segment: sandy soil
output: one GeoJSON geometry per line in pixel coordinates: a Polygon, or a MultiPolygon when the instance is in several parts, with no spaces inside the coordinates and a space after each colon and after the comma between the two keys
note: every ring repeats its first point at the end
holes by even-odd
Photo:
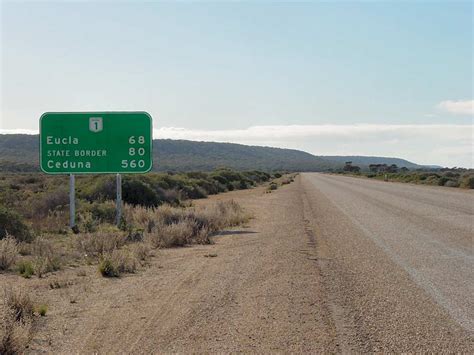
{"type": "Polygon", "coordinates": [[[236,352],[321,352],[412,351],[417,350],[474,352],[472,333],[465,329],[422,287],[352,220],[311,181],[311,176],[303,175],[290,185],[286,185],[267,195],[262,188],[223,194],[195,203],[204,204],[223,199],[234,199],[255,215],[247,226],[226,232],[215,238],[215,244],[157,251],[149,266],[137,273],[116,279],[106,279],[99,276],[95,266],[65,270],[41,279],[25,280],[15,275],[0,275],[0,284],[11,283],[29,289],[36,299],[49,305],[48,315],[41,320],[30,347],[29,352],[83,353],[236,352]],[[53,290],[48,286],[53,279],[63,282],[65,287],[53,290]]]}

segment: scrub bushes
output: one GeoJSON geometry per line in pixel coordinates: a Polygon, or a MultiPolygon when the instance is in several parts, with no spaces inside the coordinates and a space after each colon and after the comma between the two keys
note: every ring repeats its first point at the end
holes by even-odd
{"type": "Polygon", "coordinates": [[[29,228],[23,220],[23,218],[17,213],[2,206],[0,206],[0,239],[6,238],[7,234],[12,236],[18,241],[23,241],[28,242],[32,240],[33,236],[29,228]]]}
{"type": "Polygon", "coordinates": [[[163,248],[181,246],[188,244],[207,244],[211,243],[210,236],[222,229],[229,227],[238,225],[246,222],[250,217],[238,204],[233,201],[219,202],[212,206],[197,208],[178,208],[168,205],[164,205],[157,208],[152,208],[134,207],[126,205],[124,209],[124,219],[129,235],[132,235],[138,231],[144,234],[145,240],[151,244],[154,248],[163,248]]]}
{"type": "Polygon", "coordinates": [[[34,307],[33,303],[27,294],[4,288],[3,303],[0,309],[2,322],[0,322],[0,354],[17,354],[24,353],[31,338],[34,320],[34,307]]]}
{"type": "Polygon", "coordinates": [[[17,258],[18,252],[18,244],[14,238],[10,236],[5,237],[5,238],[0,240],[0,270],[6,270],[10,269],[15,262],[17,258]]]}

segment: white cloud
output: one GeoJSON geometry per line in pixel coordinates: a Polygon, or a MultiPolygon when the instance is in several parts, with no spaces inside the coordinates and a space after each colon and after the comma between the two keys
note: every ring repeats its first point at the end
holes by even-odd
{"type": "Polygon", "coordinates": [[[381,138],[385,138],[397,139],[401,137],[423,137],[427,136],[432,137],[455,139],[465,134],[466,129],[471,129],[473,125],[429,124],[404,125],[376,124],[329,125],[282,125],[254,126],[244,129],[218,130],[198,130],[170,127],[165,127],[153,130],[155,138],[184,139],[203,141],[247,142],[250,141],[289,141],[319,137],[339,138],[380,140],[381,138]]]}
{"type": "Polygon", "coordinates": [[[37,130],[19,129],[0,129],[0,134],[27,134],[31,135],[38,134],[38,132],[37,130]]]}
{"type": "Polygon", "coordinates": [[[453,114],[466,115],[474,115],[474,100],[447,100],[440,103],[439,103],[437,107],[442,110],[453,114]]]}

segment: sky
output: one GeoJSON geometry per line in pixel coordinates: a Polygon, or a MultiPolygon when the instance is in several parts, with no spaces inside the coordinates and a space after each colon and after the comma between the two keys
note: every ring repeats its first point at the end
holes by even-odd
{"type": "Polygon", "coordinates": [[[225,2],[55,1],[48,2],[1,0],[1,70],[0,133],[37,133],[39,117],[46,111],[147,111],[153,116],[155,139],[164,138],[227,142],[301,149],[317,155],[370,155],[400,157],[422,164],[473,167],[474,108],[473,91],[473,3],[469,1],[302,2],[240,1],[225,2]]]}

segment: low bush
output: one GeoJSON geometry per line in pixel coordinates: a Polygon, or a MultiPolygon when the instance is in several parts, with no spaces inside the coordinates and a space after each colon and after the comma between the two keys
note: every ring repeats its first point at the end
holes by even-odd
{"type": "Polygon", "coordinates": [[[83,210],[91,213],[93,219],[98,221],[101,223],[109,223],[113,224],[115,222],[116,210],[116,206],[114,201],[105,201],[103,202],[93,202],[89,204],[82,206],[83,210]]]}
{"type": "Polygon", "coordinates": [[[28,242],[34,239],[30,229],[23,220],[23,218],[17,213],[2,206],[0,206],[0,239],[6,238],[7,234],[12,236],[18,241],[24,241],[28,242]]]}
{"type": "Polygon", "coordinates": [[[140,205],[149,207],[153,206],[157,206],[162,203],[156,191],[146,182],[142,181],[137,178],[128,178],[124,180],[122,187],[122,195],[123,201],[129,204],[134,205],[140,205]]]}
{"type": "Polygon", "coordinates": [[[120,273],[112,262],[111,258],[107,257],[102,258],[99,263],[98,269],[100,273],[103,277],[119,277],[120,273]]]}
{"type": "Polygon", "coordinates": [[[444,186],[447,187],[459,187],[459,185],[460,185],[458,181],[454,180],[449,180],[445,182],[444,186]]]}
{"type": "Polygon", "coordinates": [[[60,188],[53,191],[48,191],[43,193],[39,196],[35,196],[32,205],[32,218],[43,218],[48,215],[48,213],[59,209],[60,210],[69,205],[69,196],[68,189],[60,188]]]}
{"type": "Polygon", "coordinates": [[[47,312],[48,308],[47,305],[46,305],[42,304],[44,305],[40,305],[36,308],[36,312],[41,316],[45,316],[47,312]]]}
{"type": "Polygon", "coordinates": [[[132,273],[136,272],[137,266],[137,261],[131,253],[127,250],[121,250],[115,249],[111,253],[103,255],[100,260],[98,269],[102,276],[107,277],[119,277],[123,273],[132,273]]]}
{"type": "Polygon", "coordinates": [[[69,215],[65,211],[59,210],[54,211],[50,211],[46,217],[39,219],[34,219],[32,222],[34,229],[40,232],[44,231],[52,233],[66,234],[69,229],[68,222],[69,215]]]}
{"type": "Polygon", "coordinates": [[[0,354],[19,354],[25,351],[31,339],[33,321],[34,307],[32,301],[26,293],[18,292],[11,289],[4,289],[4,300],[1,311],[2,322],[0,324],[0,354]]]}
{"type": "Polygon", "coordinates": [[[20,260],[17,264],[17,270],[20,275],[25,278],[30,278],[33,274],[34,276],[35,271],[34,267],[31,261],[27,260],[20,260]]]}
{"type": "Polygon", "coordinates": [[[147,261],[151,255],[151,251],[149,245],[144,243],[136,243],[131,247],[131,251],[134,256],[138,261],[143,262],[147,261]]]}
{"type": "Polygon", "coordinates": [[[466,176],[462,178],[462,187],[465,187],[470,189],[474,189],[474,176],[466,176]]]}
{"type": "Polygon", "coordinates": [[[79,230],[87,233],[91,233],[96,232],[100,224],[100,220],[96,219],[91,212],[87,211],[85,212],[79,213],[78,217],[78,221],[77,225],[79,230]]]}
{"type": "Polygon", "coordinates": [[[95,233],[79,234],[75,237],[77,246],[80,251],[87,255],[94,256],[98,256],[110,253],[114,250],[119,248],[126,244],[126,234],[122,231],[117,230],[115,231],[100,231],[95,233]]]}
{"type": "Polygon", "coordinates": [[[149,236],[151,236],[150,240],[152,244],[156,247],[166,248],[173,247],[177,247],[186,245],[191,239],[193,235],[193,226],[191,220],[183,220],[178,222],[167,225],[165,224],[160,226],[155,230],[157,231],[149,236]]]}
{"type": "Polygon", "coordinates": [[[100,175],[102,176],[84,177],[77,182],[77,194],[79,198],[83,198],[90,202],[111,200],[115,199],[116,193],[116,188],[115,181],[113,177],[109,175],[100,175]]]}
{"type": "Polygon", "coordinates": [[[249,219],[249,217],[238,204],[233,201],[219,202],[213,205],[197,208],[179,208],[168,205],[163,205],[157,208],[132,207],[127,204],[124,209],[124,217],[126,228],[129,232],[129,235],[135,233],[140,235],[140,231],[144,234],[145,238],[153,247],[158,248],[181,246],[191,243],[207,244],[211,242],[209,235],[216,232],[221,229],[243,223],[249,219]]]}
{"type": "Polygon", "coordinates": [[[61,269],[61,259],[51,242],[39,236],[32,244],[31,250],[33,258],[32,262],[35,274],[39,277],[42,277],[46,273],[56,271],[61,269]]]}
{"type": "Polygon", "coordinates": [[[34,312],[34,306],[28,294],[24,292],[16,292],[10,289],[4,291],[5,295],[5,299],[4,301],[6,306],[14,311],[16,321],[20,321],[25,320],[33,316],[34,312]]]}
{"type": "Polygon", "coordinates": [[[451,180],[447,177],[443,176],[444,177],[439,178],[438,183],[439,186],[443,186],[449,181],[451,180]]]}
{"type": "Polygon", "coordinates": [[[0,240],[0,270],[7,270],[11,268],[11,267],[16,261],[18,254],[18,244],[16,240],[11,236],[7,236],[6,238],[0,240]]]}
{"type": "Polygon", "coordinates": [[[273,182],[269,184],[268,188],[270,191],[277,190],[278,186],[276,183],[273,182]]]}

